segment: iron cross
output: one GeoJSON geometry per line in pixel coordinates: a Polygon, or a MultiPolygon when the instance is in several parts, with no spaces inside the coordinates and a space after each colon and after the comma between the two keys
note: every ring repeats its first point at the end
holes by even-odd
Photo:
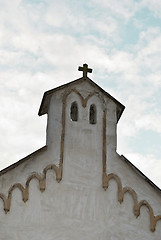
{"type": "Polygon", "coordinates": [[[79,65],[78,71],[83,71],[83,77],[87,77],[87,73],[90,72],[88,73],[92,73],[92,69],[87,67],[89,66],[87,64],[83,64],[83,67],[80,67],[79,65]]]}

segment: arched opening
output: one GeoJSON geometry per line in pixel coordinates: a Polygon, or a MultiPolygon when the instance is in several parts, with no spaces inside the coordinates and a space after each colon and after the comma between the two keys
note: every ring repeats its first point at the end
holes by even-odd
{"type": "Polygon", "coordinates": [[[95,115],[97,115],[96,111],[96,107],[95,104],[93,104],[91,105],[90,106],[89,119],[89,123],[92,124],[96,124],[96,120],[97,116],[95,115]]]}
{"type": "Polygon", "coordinates": [[[78,121],[78,107],[77,102],[73,102],[71,105],[71,107],[70,116],[72,121],[78,121]]]}

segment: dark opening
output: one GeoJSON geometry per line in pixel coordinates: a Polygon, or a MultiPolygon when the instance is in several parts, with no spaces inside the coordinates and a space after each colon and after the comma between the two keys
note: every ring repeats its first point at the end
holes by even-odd
{"type": "Polygon", "coordinates": [[[73,102],[71,105],[71,110],[70,114],[72,122],[73,121],[78,121],[78,106],[76,102],[73,102]]]}
{"type": "Polygon", "coordinates": [[[96,107],[93,103],[90,107],[89,118],[89,120],[90,124],[96,124],[96,107]]]}

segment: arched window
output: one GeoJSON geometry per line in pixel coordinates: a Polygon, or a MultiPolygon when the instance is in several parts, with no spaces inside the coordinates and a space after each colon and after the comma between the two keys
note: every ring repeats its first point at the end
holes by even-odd
{"type": "Polygon", "coordinates": [[[78,121],[78,107],[77,102],[73,102],[71,105],[71,107],[70,116],[72,121],[78,121]]]}
{"type": "Polygon", "coordinates": [[[89,123],[92,124],[96,124],[96,113],[97,115],[96,111],[96,107],[93,103],[92,105],[90,105],[89,119],[89,123]]]}

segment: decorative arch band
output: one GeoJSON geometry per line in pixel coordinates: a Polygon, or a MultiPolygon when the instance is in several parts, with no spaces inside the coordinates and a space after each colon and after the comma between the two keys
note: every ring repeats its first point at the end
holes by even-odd
{"type": "Polygon", "coordinates": [[[146,206],[148,208],[150,217],[150,229],[153,233],[155,230],[156,224],[160,219],[161,221],[161,215],[154,216],[153,208],[151,206],[146,200],[143,200],[139,202],[138,201],[137,195],[135,191],[130,187],[122,187],[122,184],[120,179],[116,174],[112,173],[108,175],[106,174],[105,173],[104,180],[105,178],[104,184],[103,186],[105,190],[107,189],[109,185],[109,181],[112,179],[113,179],[117,182],[118,190],[118,200],[121,204],[123,202],[125,193],[127,193],[131,194],[132,197],[134,202],[134,206],[133,211],[135,216],[138,217],[140,214],[140,210],[142,206],[146,206]]]}
{"type": "MultiPolygon", "coordinates": [[[[66,112],[66,104],[67,98],[72,92],[76,93],[79,97],[81,101],[82,107],[86,107],[88,101],[92,96],[96,95],[101,101],[103,105],[105,101],[104,101],[103,97],[96,92],[94,92],[90,93],[87,97],[84,98],[81,94],[80,92],[75,89],[71,89],[71,90],[65,92],[62,102],[62,126],[60,150],[60,158],[59,163],[60,177],[59,181],[61,181],[62,177],[63,168],[64,150],[65,132],[66,124],[65,126],[66,112]]],[[[102,131],[102,157],[103,173],[103,177],[105,172],[106,174],[106,109],[104,106],[103,110],[102,131]]],[[[104,182],[104,177],[103,180],[104,182]]]]}
{"type": "MultiPolygon", "coordinates": [[[[49,170],[53,170],[56,174],[56,178],[59,183],[58,177],[59,173],[60,175],[59,170],[54,164],[50,164],[45,167],[42,173],[43,174],[34,173],[30,176],[28,177],[26,181],[25,186],[19,183],[16,183],[9,188],[8,192],[8,196],[6,196],[2,193],[0,193],[0,198],[3,202],[4,208],[5,213],[9,212],[11,206],[12,194],[15,189],[19,189],[22,194],[22,199],[25,203],[29,198],[29,188],[31,180],[36,179],[38,182],[40,191],[43,192],[46,188],[46,175],[48,171],[49,170]]],[[[133,212],[134,210],[134,214],[137,218],[140,214],[140,210],[142,206],[146,206],[148,208],[150,217],[150,229],[153,233],[155,231],[156,225],[159,220],[161,220],[161,215],[154,216],[153,208],[151,206],[146,200],[143,200],[139,202],[138,201],[137,195],[135,191],[130,187],[122,187],[122,184],[120,179],[117,174],[111,173],[110,174],[105,176],[106,179],[104,188],[107,189],[109,185],[110,180],[112,179],[116,181],[117,182],[118,190],[118,200],[121,204],[123,202],[125,193],[129,193],[132,197],[134,202],[134,207],[133,212]]]]}

